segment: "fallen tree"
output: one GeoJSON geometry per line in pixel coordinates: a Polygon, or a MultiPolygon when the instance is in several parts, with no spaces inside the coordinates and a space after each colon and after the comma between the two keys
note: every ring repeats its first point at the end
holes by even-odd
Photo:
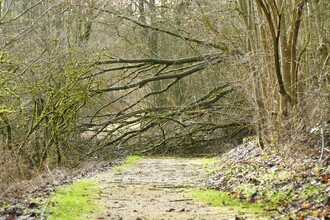
{"type": "Polygon", "coordinates": [[[95,68],[83,76],[81,80],[91,80],[96,81],[111,75],[112,79],[110,84],[101,86],[95,85],[90,91],[97,103],[103,103],[95,108],[91,115],[82,116],[79,125],[81,132],[81,136],[86,145],[91,146],[88,155],[100,152],[124,153],[128,151],[138,153],[185,153],[198,153],[207,152],[206,147],[218,146],[230,138],[238,140],[242,139],[242,135],[253,131],[247,121],[228,112],[228,108],[233,107],[228,97],[236,95],[235,89],[229,83],[219,82],[199,93],[199,97],[190,97],[180,105],[170,105],[171,101],[157,102],[157,99],[168,98],[170,90],[181,81],[189,77],[193,78],[195,74],[207,73],[212,68],[228,58],[223,53],[219,53],[178,59],[151,59],[147,58],[135,59],[124,59],[116,58],[99,60],[91,64],[95,68]],[[163,86],[157,90],[151,89],[150,83],[161,82],[163,86]],[[105,96],[112,98],[104,101],[105,96]]]}

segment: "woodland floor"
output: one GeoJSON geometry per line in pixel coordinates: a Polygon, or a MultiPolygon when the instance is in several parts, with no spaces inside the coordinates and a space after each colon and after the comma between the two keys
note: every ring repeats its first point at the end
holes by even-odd
{"type": "Polygon", "coordinates": [[[217,163],[207,164],[201,159],[167,158],[144,158],[131,166],[123,167],[115,172],[112,168],[119,163],[88,167],[73,174],[69,175],[63,171],[52,171],[51,178],[42,176],[14,187],[1,195],[0,200],[0,220],[29,219],[44,219],[49,214],[43,210],[47,203],[47,197],[51,196],[58,185],[65,185],[77,179],[88,179],[97,182],[99,192],[92,198],[101,208],[97,214],[90,214],[87,219],[180,219],[263,219],[248,211],[244,212],[227,204],[215,207],[198,201],[191,196],[190,192],[197,188],[207,188],[222,191],[241,200],[250,204],[263,204],[264,212],[270,214],[265,219],[329,219],[330,207],[330,155],[325,155],[320,161],[318,152],[305,156],[292,154],[288,156],[269,150],[262,150],[252,142],[248,142],[220,156],[217,163]]]}

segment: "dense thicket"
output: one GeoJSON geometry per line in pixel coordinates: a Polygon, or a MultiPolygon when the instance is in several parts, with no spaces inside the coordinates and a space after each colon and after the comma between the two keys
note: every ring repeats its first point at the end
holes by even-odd
{"type": "Polygon", "coordinates": [[[87,0],[55,1],[1,0],[0,5],[0,144],[1,182],[10,183],[20,177],[28,177],[33,171],[64,164],[68,165],[94,157],[110,157],[131,153],[179,153],[192,154],[219,153],[242,141],[243,137],[257,135],[260,147],[283,146],[297,152],[303,145],[317,150],[326,145],[326,127],[329,122],[330,84],[329,68],[330,26],[330,3],[326,0],[276,0],[233,1],[193,0],[189,1],[169,0],[138,0],[116,1],[87,0]],[[316,128],[321,132],[309,133],[311,128],[316,128]]]}

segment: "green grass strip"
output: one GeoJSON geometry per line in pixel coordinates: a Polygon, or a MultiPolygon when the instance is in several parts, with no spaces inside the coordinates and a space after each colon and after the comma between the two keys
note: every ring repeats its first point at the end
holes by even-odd
{"type": "Polygon", "coordinates": [[[48,210],[52,213],[48,219],[51,220],[57,220],[61,219],[72,220],[80,220],[89,219],[85,216],[88,214],[91,214],[99,211],[99,208],[95,202],[93,202],[93,197],[99,190],[96,183],[90,180],[82,180],[70,185],[59,187],[55,195],[50,198],[50,203],[53,204],[48,210]]]}
{"type": "Polygon", "coordinates": [[[217,163],[218,161],[219,163],[219,159],[218,158],[214,158],[215,157],[211,158],[197,158],[196,160],[202,164],[209,165],[213,165],[217,163]]]}
{"type": "Polygon", "coordinates": [[[218,170],[219,168],[220,167],[216,164],[219,162],[219,159],[214,157],[212,158],[200,158],[196,159],[198,162],[204,166],[204,171],[208,174],[210,174],[218,170]]]}
{"type": "Polygon", "coordinates": [[[209,190],[193,189],[190,193],[191,196],[199,201],[203,203],[212,205],[213,206],[223,206],[221,207],[227,206],[235,209],[238,211],[251,213],[255,213],[255,214],[264,212],[264,205],[259,203],[250,203],[246,201],[243,201],[233,196],[228,194],[228,192],[219,191],[213,190],[209,190]]]}
{"type": "Polygon", "coordinates": [[[143,158],[139,156],[128,156],[124,161],[124,163],[120,166],[113,168],[111,171],[115,173],[119,173],[123,171],[122,170],[132,166],[137,163],[143,158]]]}

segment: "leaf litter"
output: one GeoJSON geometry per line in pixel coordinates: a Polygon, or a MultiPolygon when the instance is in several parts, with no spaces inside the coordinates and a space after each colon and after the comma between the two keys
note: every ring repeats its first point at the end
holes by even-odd
{"type": "Polygon", "coordinates": [[[330,213],[330,184],[329,180],[330,174],[329,161],[330,163],[330,156],[321,161],[316,157],[309,156],[305,158],[284,156],[275,151],[260,149],[254,141],[250,141],[224,154],[218,163],[219,169],[213,173],[209,180],[212,189],[227,191],[231,194],[243,200],[253,203],[265,203],[265,210],[275,212],[271,218],[276,219],[329,219],[330,213]]]}

